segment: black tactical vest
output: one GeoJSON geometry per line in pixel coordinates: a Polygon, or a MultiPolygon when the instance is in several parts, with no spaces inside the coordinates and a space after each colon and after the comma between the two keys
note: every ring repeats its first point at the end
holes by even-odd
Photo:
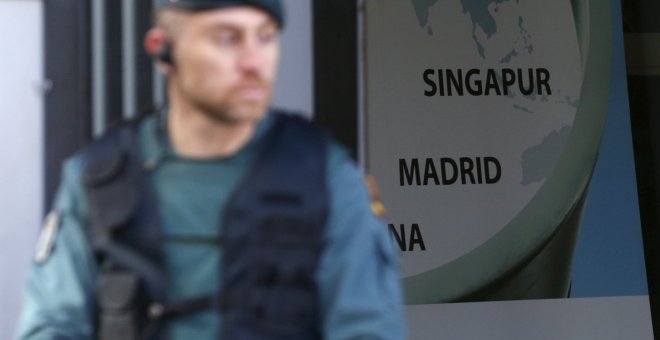
{"type": "Polygon", "coordinates": [[[209,308],[219,308],[222,316],[222,339],[320,339],[317,291],[314,277],[322,246],[322,239],[328,208],[328,194],[326,184],[326,158],[328,139],[324,133],[300,118],[277,113],[272,127],[264,138],[262,151],[225,206],[222,237],[221,291],[216,294],[183,301],[168,301],[161,246],[163,242],[156,201],[152,197],[140,156],[137,138],[137,123],[125,123],[113,129],[86,150],[87,165],[82,176],[87,195],[90,245],[96,254],[100,270],[98,281],[98,335],[100,339],[164,339],[163,328],[168,320],[209,308]]]}

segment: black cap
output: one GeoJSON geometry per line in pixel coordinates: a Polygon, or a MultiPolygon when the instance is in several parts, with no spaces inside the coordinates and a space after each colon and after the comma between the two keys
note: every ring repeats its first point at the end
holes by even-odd
{"type": "Polygon", "coordinates": [[[249,6],[256,7],[265,11],[272,16],[280,27],[284,27],[284,11],[280,0],[158,0],[158,8],[175,8],[195,11],[240,6],[249,6]]]}

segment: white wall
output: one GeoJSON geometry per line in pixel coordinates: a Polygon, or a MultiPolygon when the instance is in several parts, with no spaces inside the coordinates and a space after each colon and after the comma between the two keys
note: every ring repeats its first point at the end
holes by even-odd
{"type": "Polygon", "coordinates": [[[38,85],[43,75],[42,24],[42,2],[38,0],[0,0],[0,163],[0,241],[0,339],[10,339],[14,331],[20,309],[22,288],[28,268],[42,216],[43,167],[42,162],[42,124],[43,104],[38,85]]]}

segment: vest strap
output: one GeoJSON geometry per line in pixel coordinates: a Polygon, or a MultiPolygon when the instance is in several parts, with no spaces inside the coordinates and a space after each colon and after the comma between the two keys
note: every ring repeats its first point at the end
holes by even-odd
{"type": "Polygon", "coordinates": [[[120,339],[125,340],[158,338],[160,326],[149,321],[145,314],[145,301],[163,301],[167,295],[166,282],[161,262],[159,237],[160,225],[146,187],[137,138],[136,122],[126,122],[115,127],[86,149],[84,155],[86,163],[82,176],[88,203],[88,234],[90,245],[96,256],[99,264],[99,274],[97,294],[99,313],[99,325],[98,334],[100,339],[120,339]]]}
{"type": "Polygon", "coordinates": [[[219,308],[220,302],[220,298],[218,294],[210,294],[179,301],[168,302],[164,304],[156,303],[151,304],[148,309],[148,316],[151,320],[158,321],[168,320],[183,316],[185,316],[206,310],[219,308]]]}

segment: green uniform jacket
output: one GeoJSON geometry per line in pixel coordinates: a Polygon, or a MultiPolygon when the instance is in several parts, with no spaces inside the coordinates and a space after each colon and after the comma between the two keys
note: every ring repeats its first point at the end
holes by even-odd
{"type": "MultiPolygon", "coordinates": [[[[329,216],[324,236],[325,245],[316,275],[320,301],[323,334],[325,339],[401,339],[405,337],[398,258],[388,234],[386,224],[371,213],[370,202],[361,171],[354,164],[343,149],[334,144],[330,147],[328,160],[329,216]]],[[[163,244],[170,300],[178,300],[213,292],[219,288],[221,250],[216,244],[194,241],[218,236],[223,207],[232,191],[246,173],[262,146],[262,138],[272,124],[272,117],[268,116],[259,125],[253,139],[234,155],[222,158],[200,160],[181,158],[174,153],[167,139],[160,136],[153,117],[143,120],[139,130],[139,139],[144,162],[151,165],[148,174],[162,217],[165,240],[163,244]]],[[[34,262],[26,287],[24,305],[17,335],[19,339],[92,339],[95,333],[96,283],[98,268],[86,238],[86,199],[80,176],[86,161],[78,154],[65,163],[61,183],[53,209],[58,218],[50,221],[57,228],[50,254],[44,259],[34,262]]],[[[221,315],[214,309],[177,319],[169,323],[167,330],[171,339],[218,339],[222,321],[221,315]]]]}

